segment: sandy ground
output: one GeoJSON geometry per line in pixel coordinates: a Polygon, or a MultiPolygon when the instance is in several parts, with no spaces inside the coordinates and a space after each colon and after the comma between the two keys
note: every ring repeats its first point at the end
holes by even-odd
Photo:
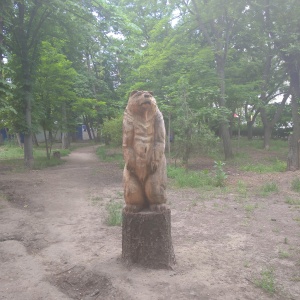
{"type": "Polygon", "coordinates": [[[290,186],[292,179],[300,176],[299,172],[281,173],[274,178],[266,175],[230,173],[227,190],[204,191],[197,189],[176,189],[170,184],[168,196],[172,213],[172,236],[177,263],[173,270],[149,270],[137,266],[125,267],[121,260],[121,227],[106,225],[107,210],[105,205],[112,201],[122,201],[122,171],[117,164],[100,162],[95,155],[96,145],[77,149],[68,157],[65,164],[57,167],[23,173],[0,172],[0,299],[31,300],[44,299],[48,300],[65,299],[134,299],[138,300],[189,299],[220,299],[224,300],[253,299],[300,299],[300,206],[286,200],[300,199],[300,195],[292,192],[290,186]],[[258,186],[269,181],[276,181],[280,192],[266,196],[260,196],[258,186]],[[246,185],[247,189],[242,188],[241,182],[246,185]]]}

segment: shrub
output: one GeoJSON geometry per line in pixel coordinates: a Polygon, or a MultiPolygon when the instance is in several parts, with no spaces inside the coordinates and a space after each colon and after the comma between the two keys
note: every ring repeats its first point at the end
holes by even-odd
{"type": "Polygon", "coordinates": [[[107,208],[106,206],[108,212],[107,223],[110,226],[120,226],[122,223],[122,210],[123,204],[120,202],[110,202],[109,204],[108,202],[107,208]]]}
{"type": "Polygon", "coordinates": [[[293,191],[298,192],[299,194],[300,190],[300,179],[298,178],[294,178],[296,179],[293,179],[291,187],[293,191]]]}
{"type": "Polygon", "coordinates": [[[123,117],[121,114],[120,116],[114,119],[109,120],[105,121],[102,130],[102,136],[104,137],[105,141],[106,144],[110,144],[113,146],[117,146],[117,147],[122,145],[122,127],[123,117]]]}

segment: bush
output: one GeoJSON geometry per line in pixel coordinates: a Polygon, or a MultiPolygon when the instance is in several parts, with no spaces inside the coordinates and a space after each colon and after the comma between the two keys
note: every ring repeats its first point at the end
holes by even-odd
{"type": "Polygon", "coordinates": [[[194,188],[208,186],[214,186],[214,180],[210,174],[206,171],[198,171],[200,172],[192,171],[187,171],[186,169],[182,168],[177,168],[170,166],[169,165],[167,169],[168,177],[174,179],[176,183],[177,186],[181,188],[186,187],[190,187],[194,188]]]}
{"type": "Polygon", "coordinates": [[[122,213],[123,203],[119,202],[109,202],[106,208],[108,212],[107,220],[107,224],[110,226],[120,226],[122,223],[122,213]]]}
{"type": "Polygon", "coordinates": [[[110,144],[114,146],[118,147],[122,145],[122,127],[123,117],[121,114],[120,116],[114,119],[109,120],[105,121],[103,126],[102,133],[103,138],[104,136],[105,142],[106,144],[110,144]]]}

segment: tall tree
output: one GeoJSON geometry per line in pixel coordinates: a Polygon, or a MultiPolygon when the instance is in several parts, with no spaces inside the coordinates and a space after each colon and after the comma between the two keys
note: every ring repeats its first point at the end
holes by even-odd
{"type": "MultiPolygon", "coordinates": [[[[235,34],[242,25],[244,12],[247,4],[244,1],[211,0],[209,1],[195,0],[183,1],[197,27],[214,53],[215,65],[215,70],[218,76],[220,93],[218,101],[219,108],[226,108],[227,106],[225,79],[226,61],[227,63],[228,54],[233,42],[235,34]]],[[[229,129],[229,122],[223,120],[220,124],[220,131],[223,142],[223,144],[225,159],[229,159],[233,157],[233,153],[231,143],[229,129]]]]}
{"type": "Polygon", "coordinates": [[[272,33],[275,40],[275,45],[281,57],[284,62],[284,66],[288,74],[290,83],[291,93],[292,120],[293,124],[293,133],[289,140],[290,140],[290,146],[288,158],[288,170],[296,170],[300,168],[300,88],[300,21],[299,17],[300,11],[300,5],[299,1],[289,0],[282,3],[280,0],[269,3],[274,11],[276,23],[276,27],[272,33]]]}
{"type": "Polygon", "coordinates": [[[50,6],[46,0],[37,0],[35,1],[19,1],[12,5],[12,8],[10,12],[10,24],[8,29],[10,37],[9,46],[12,53],[19,66],[20,70],[18,77],[18,84],[17,84],[21,97],[24,119],[25,120],[23,129],[24,137],[24,160],[27,167],[31,168],[33,164],[32,119],[32,106],[33,96],[32,92],[33,82],[33,74],[36,60],[38,56],[38,50],[43,32],[43,27],[45,22],[50,16],[53,11],[53,7],[50,6]]]}

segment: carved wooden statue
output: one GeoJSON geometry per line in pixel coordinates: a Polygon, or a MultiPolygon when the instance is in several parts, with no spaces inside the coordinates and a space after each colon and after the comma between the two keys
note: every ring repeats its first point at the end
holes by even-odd
{"type": "Polygon", "coordinates": [[[166,160],[164,152],[165,148],[165,127],[163,117],[157,106],[156,102],[152,92],[144,91],[133,91],[130,95],[123,119],[123,149],[125,164],[123,175],[124,193],[125,203],[126,201],[125,211],[130,212],[138,212],[146,208],[155,211],[162,211],[166,209],[164,203],[166,203],[166,183],[167,179],[166,172],[166,160]]]}

